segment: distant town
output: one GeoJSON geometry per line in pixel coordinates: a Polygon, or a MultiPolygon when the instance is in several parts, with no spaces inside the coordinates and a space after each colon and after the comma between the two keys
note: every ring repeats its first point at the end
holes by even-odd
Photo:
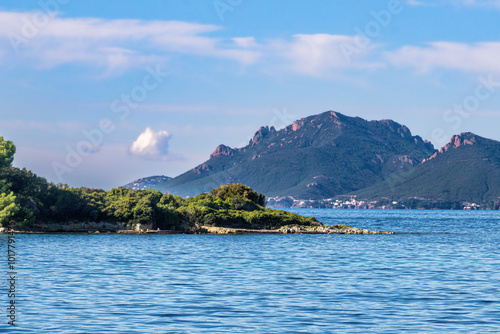
{"type": "Polygon", "coordinates": [[[402,202],[394,201],[388,198],[378,201],[372,201],[358,200],[355,195],[346,195],[333,198],[318,200],[304,200],[296,199],[292,196],[282,197],[272,197],[268,198],[267,206],[275,208],[319,208],[342,209],[444,209],[467,210],[499,210],[499,207],[491,207],[474,203],[464,202],[444,202],[429,201],[423,198],[415,198],[402,202]]]}

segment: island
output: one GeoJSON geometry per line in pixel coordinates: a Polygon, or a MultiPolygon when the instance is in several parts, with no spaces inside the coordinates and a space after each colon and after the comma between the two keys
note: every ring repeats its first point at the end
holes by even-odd
{"type": "Polygon", "coordinates": [[[185,198],[151,189],[137,190],[121,187],[107,191],[85,187],[74,188],[61,184],[56,185],[26,169],[21,169],[11,166],[16,149],[13,143],[0,138],[0,232],[10,231],[40,233],[73,232],[99,233],[103,232],[132,233],[187,233],[224,234],[265,233],[364,234],[383,233],[342,225],[329,226],[319,222],[313,217],[306,217],[290,212],[265,208],[266,197],[243,184],[227,184],[193,197],[185,198]]]}

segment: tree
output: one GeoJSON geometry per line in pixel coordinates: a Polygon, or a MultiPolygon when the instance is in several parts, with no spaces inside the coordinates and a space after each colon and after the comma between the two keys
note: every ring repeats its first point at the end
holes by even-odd
{"type": "Polygon", "coordinates": [[[253,190],[249,187],[245,185],[239,184],[226,184],[228,185],[223,185],[218,188],[211,190],[210,193],[213,196],[219,197],[224,201],[228,199],[234,199],[240,197],[247,199],[253,202],[257,205],[264,207],[265,205],[265,196],[253,190]]]}
{"type": "Polygon", "coordinates": [[[2,193],[0,196],[0,226],[6,227],[10,222],[13,216],[19,212],[20,206],[16,202],[16,198],[13,193],[8,194],[2,193]]]}
{"type": "Polygon", "coordinates": [[[0,137],[0,168],[3,167],[10,167],[12,164],[14,159],[14,155],[16,151],[16,148],[12,141],[5,141],[3,137],[0,137]]]}

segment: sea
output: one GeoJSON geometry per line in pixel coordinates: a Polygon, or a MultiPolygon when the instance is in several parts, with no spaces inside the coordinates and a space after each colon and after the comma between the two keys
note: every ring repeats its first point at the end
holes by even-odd
{"type": "Polygon", "coordinates": [[[2,275],[1,283],[0,332],[11,333],[500,333],[500,211],[373,210],[296,209],[291,211],[314,217],[326,224],[343,224],[367,229],[398,232],[390,235],[159,235],[85,234],[19,234],[14,236],[15,256],[13,268],[8,268],[7,235],[0,235],[2,275]],[[9,324],[10,307],[13,299],[15,303],[15,326],[9,324]],[[14,287],[9,272],[15,272],[14,287]],[[13,287],[16,296],[8,295],[13,287]]]}

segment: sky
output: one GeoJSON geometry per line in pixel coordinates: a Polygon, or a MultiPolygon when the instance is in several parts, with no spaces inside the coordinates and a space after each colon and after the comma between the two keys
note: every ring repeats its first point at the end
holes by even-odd
{"type": "Polygon", "coordinates": [[[279,130],[297,119],[331,110],[369,120],[392,119],[409,127],[412,133],[430,141],[438,148],[444,146],[454,134],[469,132],[500,141],[500,0],[356,0],[303,0],[118,0],[96,1],[72,0],[3,0],[0,5],[0,136],[17,144],[14,166],[28,169],[54,183],[110,189],[143,177],[155,175],[177,176],[205,161],[219,144],[243,148],[260,126],[273,125],[279,130]]]}

